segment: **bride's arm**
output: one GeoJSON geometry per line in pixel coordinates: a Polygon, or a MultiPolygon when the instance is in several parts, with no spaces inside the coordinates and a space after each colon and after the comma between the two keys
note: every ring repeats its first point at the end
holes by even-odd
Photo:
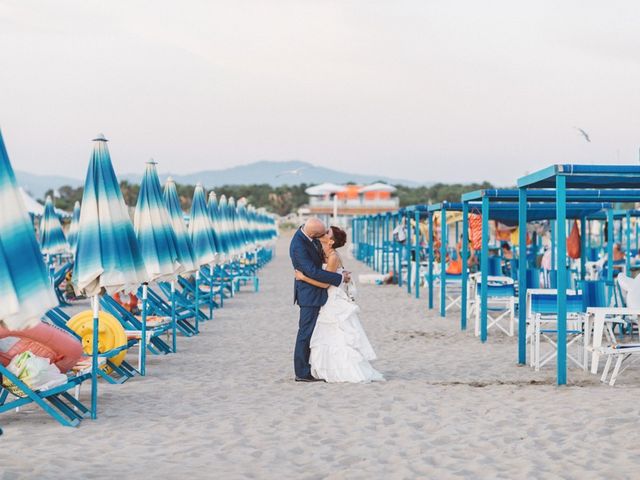
{"type": "Polygon", "coordinates": [[[297,280],[305,282],[320,288],[327,288],[331,285],[330,284],[317,281],[308,277],[302,272],[298,270],[295,270],[295,276],[297,280]]]}

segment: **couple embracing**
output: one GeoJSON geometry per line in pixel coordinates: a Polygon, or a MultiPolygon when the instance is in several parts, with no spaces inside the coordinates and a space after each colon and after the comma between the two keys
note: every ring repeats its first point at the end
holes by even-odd
{"type": "Polygon", "coordinates": [[[327,229],[323,222],[316,218],[310,218],[295,234],[290,245],[290,256],[295,270],[294,301],[300,308],[299,327],[294,354],[295,381],[312,382],[316,381],[357,383],[384,380],[383,376],[370,365],[369,360],[374,360],[376,356],[358,318],[359,308],[353,298],[353,287],[349,272],[345,270],[337,249],[345,245],[347,236],[343,230],[334,226],[327,229]]]}

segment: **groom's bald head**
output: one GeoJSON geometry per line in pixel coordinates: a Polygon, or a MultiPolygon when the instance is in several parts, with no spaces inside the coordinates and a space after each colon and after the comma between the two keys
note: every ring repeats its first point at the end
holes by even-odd
{"type": "Polygon", "coordinates": [[[314,238],[319,238],[325,235],[327,231],[325,224],[319,218],[315,217],[310,217],[305,223],[303,227],[304,231],[309,237],[314,238]]]}

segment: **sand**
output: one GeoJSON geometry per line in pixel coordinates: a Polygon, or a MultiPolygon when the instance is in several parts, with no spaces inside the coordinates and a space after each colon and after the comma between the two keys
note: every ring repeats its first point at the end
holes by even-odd
{"type": "MultiPolygon", "coordinates": [[[[179,339],[179,354],[168,357],[149,357],[148,378],[136,378],[123,385],[101,385],[98,421],[85,420],[78,429],[63,428],[35,407],[0,416],[5,433],[0,439],[0,478],[132,478],[143,475],[166,479],[181,478],[578,478],[638,478],[640,469],[638,417],[640,413],[640,368],[625,373],[615,388],[600,385],[596,377],[576,370],[569,371],[570,387],[554,387],[553,366],[538,372],[516,365],[516,340],[494,333],[484,346],[469,332],[459,332],[457,314],[444,319],[426,310],[426,299],[414,300],[396,286],[359,286],[362,322],[380,359],[374,364],[388,378],[388,382],[361,385],[293,383],[292,352],[297,326],[297,308],[292,305],[292,274],[287,255],[288,237],[278,242],[278,257],[261,272],[261,291],[256,294],[247,289],[225,304],[213,320],[203,325],[200,337],[179,339]]],[[[346,257],[347,266],[357,274],[370,270],[346,257]]]]}

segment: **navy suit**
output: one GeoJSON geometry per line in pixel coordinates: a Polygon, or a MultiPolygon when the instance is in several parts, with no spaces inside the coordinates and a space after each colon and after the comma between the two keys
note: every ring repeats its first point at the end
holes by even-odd
{"type": "MultiPolygon", "coordinates": [[[[321,307],[327,302],[327,290],[295,279],[294,288],[294,302],[300,306],[300,315],[299,326],[294,353],[294,366],[296,377],[303,378],[311,378],[309,361],[310,349],[309,344],[321,307]]],[[[301,271],[311,279],[337,286],[342,283],[342,275],[322,269],[323,258],[320,252],[320,242],[316,240],[311,241],[299,228],[293,237],[290,246],[290,256],[294,269],[301,271]]]]}

